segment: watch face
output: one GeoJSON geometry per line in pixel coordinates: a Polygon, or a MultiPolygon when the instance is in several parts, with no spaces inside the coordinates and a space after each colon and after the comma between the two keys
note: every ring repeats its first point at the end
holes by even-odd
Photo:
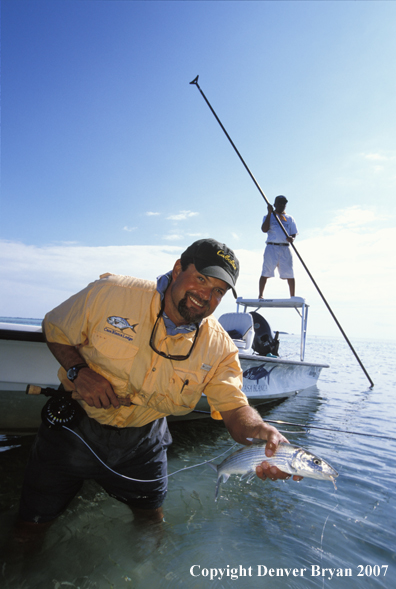
{"type": "Polygon", "coordinates": [[[67,370],[67,377],[72,383],[76,379],[78,375],[80,370],[84,368],[89,366],[84,362],[83,362],[72,367],[67,370]]]}
{"type": "Polygon", "coordinates": [[[67,378],[71,381],[73,382],[76,377],[78,373],[78,371],[75,367],[71,367],[67,372],[67,378]]]}

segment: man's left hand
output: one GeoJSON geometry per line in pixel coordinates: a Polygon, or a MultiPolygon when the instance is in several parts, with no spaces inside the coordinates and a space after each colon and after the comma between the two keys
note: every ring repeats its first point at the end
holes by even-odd
{"type": "MultiPolygon", "coordinates": [[[[285,480],[289,479],[291,475],[282,471],[275,466],[265,461],[263,461],[260,465],[256,467],[256,472],[257,476],[263,480],[269,479],[273,481],[278,480],[285,480]]],[[[273,434],[271,433],[267,439],[267,445],[266,443],[265,453],[268,458],[273,456],[279,443],[283,441],[283,442],[288,443],[288,440],[282,436],[283,440],[273,441],[273,434]]],[[[297,481],[302,480],[303,477],[294,475],[293,480],[297,481]]],[[[275,430],[278,435],[281,434],[276,430],[275,430]]]]}
{"type": "MultiPolygon", "coordinates": [[[[275,453],[276,449],[281,442],[288,443],[288,440],[274,427],[264,422],[256,410],[249,406],[244,406],[230,411],[222,412],[222,417],[227,428],[234,439],[241,444],[250,445],[248,438],[260,439],[268,442],[266,443],[265,454],[269,458],[275,453]]],[[[286,479],[291,478],[289,474],[282,471],[275,466],[263,461],[256,469],[257,476],[263,480],[268,478],[271,480],[286,479]]],[[[300,480],[304,477],[294,475],[293,480],[300,480]]]]}

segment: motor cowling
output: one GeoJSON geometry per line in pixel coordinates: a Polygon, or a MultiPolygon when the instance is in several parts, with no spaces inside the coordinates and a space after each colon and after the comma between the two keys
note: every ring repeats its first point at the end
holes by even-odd
{"type": "Polygon", "coordinates": [[[279,343],[279,332],[272,332],[270,325],[263,316],[256,312],[250,312],[253,319],[255,335],[252,346],[253,350],[261,356],[266,356],[270,354],[278,357],[279,343]]]}

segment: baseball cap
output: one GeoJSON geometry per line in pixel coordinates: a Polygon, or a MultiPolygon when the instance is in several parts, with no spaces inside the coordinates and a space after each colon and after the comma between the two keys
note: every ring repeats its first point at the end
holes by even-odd
{"type": "Polygon", "coordinates": [[[190,260],[201,274],[223,280],[227,285],[231,287],[234,297],[237,298],[237,294],[234,288],[239,274],[239,262],[232,250],[225,245],[213,239],[203,239],[195,242],[184,251],[181,256],[181,262],[190,260]]]}
{"type": "Polygon", "coordinates": [[[278,196],[275,197],[274,205],[275,203],[275,202],[279,200],[279,201],[283,201],[283,202],[287,203],[288,201],[286,197],[282,195],[280,195],[278,196]]]}

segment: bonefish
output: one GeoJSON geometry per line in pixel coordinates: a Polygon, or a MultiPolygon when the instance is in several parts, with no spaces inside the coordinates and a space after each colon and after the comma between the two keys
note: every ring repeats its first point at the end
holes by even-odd
{"type": "Polygon", "coordinates": [[[336,488],[335,479],[338,475],[337,471],[327,462],[302,448],[294,446],[288,443],[280,443],[272,457],[266,457],[265,452],[266,441],[260,440],[253,440],[252,445],[239,449],[228,457],[218,465],[211,465],[216,471],[218,476],[215,493],[215,501],[217,501],[220,483],[225,483],[231,474],[237,474],[242,475],[240,479],[250,478],[254,476],[256,467],[264,461],[291,475],[296,475],[321,480],[331,480],[336,488]]]}

